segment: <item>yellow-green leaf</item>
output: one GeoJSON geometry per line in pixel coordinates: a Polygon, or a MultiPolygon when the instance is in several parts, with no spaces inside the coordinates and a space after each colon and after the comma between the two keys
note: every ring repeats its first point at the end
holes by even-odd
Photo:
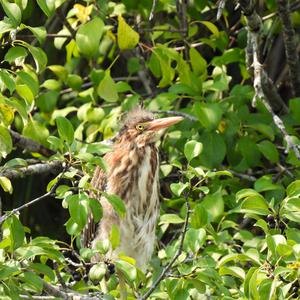
{"type": "Polygon", "coordinates": [[[130,27],[123,18],[122,16],[118,16],[118,44],[120,49],[123,50],[128,49],[132,49],[138,44],[139,40],[139,34],[130,27]]]}
{"type": "Polygon", "coordinates": [[[6,177],[2,176],[0,176],[0,184],[3,189],[5,192],[9,192],[11,195],[13,191],[13,189],[10,179],[6,177]]]}

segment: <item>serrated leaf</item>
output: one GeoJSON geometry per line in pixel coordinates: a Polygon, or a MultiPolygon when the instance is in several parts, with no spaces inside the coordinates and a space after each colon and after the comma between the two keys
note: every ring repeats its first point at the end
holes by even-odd
{"type": "Polygon", "coordinates": [[[119,15],[118,18],[118,33],[117,31],[118,37],[118,44],[120,49],[122,50],[131,49],[135,48],[139,41],[139,34],[130,27],[123,18],[123,17],[119,15]]]}

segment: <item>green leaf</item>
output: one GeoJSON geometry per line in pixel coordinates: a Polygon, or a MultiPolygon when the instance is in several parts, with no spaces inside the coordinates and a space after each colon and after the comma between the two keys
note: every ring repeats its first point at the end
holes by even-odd
{"type": "Polygon", "coordinates": [[[187,159],[189,163],[193,158],[197,157],[201,153],[202,149],[203,148],[201,143],[194,140],[191,140],[186,143],[184,147],[184,153],[187,159]]]}
{"type": "Polygon", "coordinates": [[[237,147],[240,151],[244,160],[245,160],[248,166],[251,167],[258,165],[260,161],[260,152],[257,145],[256,144],[249,136],[243,136],[238,142],[237,147]]]}
{"type": "Polygon", "coordinates": [[[123,18],[123,17],[119,15],[118,18],[118,30],[117,35],[119,48],[122,50],[131,49],[135,48],[139,41],[139,34],[130,27],[123,18]]]}
{"type": "Polygon", "coordinates": [[[41,292],[43,289],[43,283],[41,278],[37,275],[32,272],[26,272],[22,275],[24,275],[24,279],[25,283],[26,283],[33,289],[37,292],[41,292]]]}
{"type": "Polygon", "coordinates": [[[278,184],[274,184],[272,178],[273,177],[269,175],[265,175],[257,180],[256,181],[254,186],[256,191],[261,192],[263,191],[278,190],[282,189],[282,186],[278,184]]]}
{"type": "Polygon", "coordinates": [[[76,43],[80,52],[84,55],[88,57],[92,57],[95,56],[98,51],[100,40],[103,34],[104,30],[104,25],[103,21],[99,18],[95,17],[91,21],[81,25],[78,30],[76,36],[76,43]]]}
{"type": "Polygon", "coordinates": [[[190,48],[190,49],[189,53],[192,67],[195,74],[198,75],[206,74],[207,62],[195,48],[190,48]]]}
{"type": "Polygon", "coordinates": [[[89,198],[89,206],[93,215],[93,218],[96,223],[100,221],[103,215],[103,210],[99,200],[97,199],[89,198]]]}
{"type": "Polygon", "coordinates": [[[119,214],[120,217],[124,217],[126,212],[125,204],[124,203],[120,197],[116,195],[112,194],[108,194],[104,192],[102,192],[103,195],[113,207],[115,211],[119,214]]]}
{"type": "Polygon", "coordinates": [[[19,220],[14,214],[12,217],[7,220],[10,228],[10,234],[11,244],[11,248],[14,250],[18,248],[23,245],[25,236],[24,228],[20,221],[19,220]]]}
{"type": "Polygon", "coordinates": [[[67,118],[60,116],[55,119],[59,135],[61,139],[65,140],[68,144],[72,144],[74,140],[74,130],[72,124],[67,118]]]}
{"type": "Polygon", "coordinates": [[[0,79],[3,83],[5,87],[9,90],[10,94],[12,94],[16,87],[15,82],[13,78],[6,70],[0,69],[0,79]]]}
{"type": "Polygon", "coordinates": [[[9,48],[5,55],[4,60],[11,64],[11,63],[16,62],[14,63],[18,64],[18,61],[22,61],[28,54],[27,50],[24,47],[17,46],[9,48]]]}
{"type": "Polygon", "coordinates": [[[1,125],[0,126],[0,156],[4,158],[12,151],[12,141],[11,136],[7,128],[1,125]]]}
{"type": "Polygon", "coordinates": [[[124,275],[127,282],[132,284],[136,279],[137,275],[137,271],[135,267],[131,264],[126,261],[122,260],[117,260],[115,263],[116,268],[124,275]]]}
{"type": "Polygon", "coordinates": [[[68,85],[74,90],[80,90],[80,89],[82,85],[83,81],[81,77],[75,74],[69,74],[67,78],[67,85],[68,85]]]}
{"type": "Polygon", "coordinates": [[[293,249],[292,246],[285,244],[283,244],[279,243],[276,248],[277,253],[281,256],[282,256],[282,257],[291,255],[293,253],[293,249]]]}
{"type": "Polygon", "coordinates": [[[275,145],[269,141],[266,140],[261,142],[258,145],[258,147],[260,151],[269,161],[273,163],[277,163],[279,160],[279,154],[277,149],[275,145]]]}
{"type": "Polygon", "coordinates": [[[47,35],[47,31],[46,31],[45,27],[42,26],[38,27],[25,26],[25,28],[27,28],[32,32],[39,42],[41,45],[45,40],[47,35]]]}
{"type": "Polygon", "coordinates": [[[3,189],[5,192],[9,192],[11,195],[13,191],[13,189],[10,179],[6,177],[2,176],[0,176],[0,184],[3,189]]]}
{"type": "Polygon", "coordinates": [[[242,268],[235,266],[224,266],[219,269],[219,273],[221,276],[224,275],[230,275],[234,277],[236,277],[242,280],[246,279],[245,278],[245,272],[242,268]]]}
{"type": "Polygon", "coordinates": [[[114,250],[119,246],[120,242],[120,231],[119,227],[115,224],[113,224],[111,230],[109,238],[109,240],[111,244],[112,249],[114,250]]]}
{"type": "Polygon", "coordinates": [[[35,273],[39,273],[47,276],[50,280],[54,281],[55,279],[55,274],[53,270],[48,266],[44,264],[38,263],[33,263],[30,265],[30,269],[32,269],[35,273]]]}
{"type": "Polygon", "coordinates": [[[39,73],[45,70],[47,63],[48,59],[46,54],[41,48],[37,47],[35,47],[23,41],[22,40],[22,45],[28,49],[28,50],[31,54],[32,55],[36,65],[36,69],[37,73],[39,73]]]}
{"type": "Polygon", "coordinates": [[[288,103],[289,103],[289,108],[294,119],[299,123],[296,124],[299,124],[300,116],[300,99],[299,97],[297,98],[290,99],[288,103]]]}
{"type": "Polygon", "coordinates": [[[190,223],[193,228],[198,229],[205,226],[208,222],[208,214],[206,210],[202,204],[200,203],[195,206],[191,215],[190,223]]]}
{"type": "Polygon", "coordinates": [[[290,184],[289,185],[286,190],[287,196],[292,197],[296,197],[300,195],[300,180],[297,180],[295,181],[290,184]]]}
{"type": "Polygon", "coordinates": [[[189,186],[189,184],[187,183],[177,182],[179,183],[172,183],[170,186],[171,190],[175,195],[180,196],[184,190],[188,188],[189,186]]]}
{"type": "Polygon", "coordinates": [[[57,101],[59,96],[59,92],[55,91],[46,91],[48,92],[42,93],[40,94],[36,100],[36,106],[42,111],[40,112],[48,113],[52,112],[55,110],[57,101]]]}
{"type": "Polygon", "coordinates": [[[204,25],[211,31],[213,35],[218,36],[219,36],[220,33],[217,27],[212,22],[206,21],[200,21],[200,23],[204,25]]]}
{"type": "Polygon", "coordinates": [[[226,152],[226,146],[223,138],[221,135],[214,132],[209,133],[205,132],[199,138],[199,142],[201,142],[203,146],[203,149],[199,158],[200,158],[200,164],[209,168],[211,168],[218,167],[222,162],[225,156],[226,152]],[[218,149],[217,151],[215,150],[218,149]]]}
{"type": "Polygon", "coordinates": [[[173,214],[165,214],[160,217],[159,225],[164,224],[179,224],[184,222],[184,218],[183,220],[179,215],[173,214]]]}
{"type": "Polygon", "coordinates": [[[99,84],[97,90],[97,94],[106,101],[111,102],[116,102],[118,99],[119,98],[116,85],[114,81],[111,76],[109,71],[106,71],[104,77],[99,84]]]}
{"type": "Polygon", "coordinates": [[[248,125],[246,126],[252,128],[259,132],[264,136],[271,140],[272,141],[274,140],[275,136],[274,137],[274,132],[271,126],[261,123],[257,123],[259,124],[254,124],[248,125]]]}
{"type": "Polygon", "coordinates": [[[68,72],[64,66],[58,65],[53,65],[46,67],[51,70],[61,81],[65,81],[67,78],[68,72]]]}
{"type": "Polygon", "coordinates": [[[202,228],[198,229],[190,228],[186,233],[185,239],[185,243],[193,253],[197,253],[203,245],[206,239],[206,233],[204,229],[202,228]]]}
{"type": "Polygon", "coordinates": [[[16,274],[20,272],[20,269],[16,266],[10,266],[2,265],[2,262],[0,265],[1,270],[0,275],[0,280],[4,280],[8,278],[12,278],[14,274],[16,274]]]}
{"type": "Polygon", "coordinates": [[[21,23],[22,14],[21,11],[20,7],[15,3],[12,3],[6,0],[1,0],[1,3],[4,10],[6,14],[12,22],[15,28],[21,23]]]}
{"type": "Polygon", "coordinates": [[[38,5],[39,5],[42,10],[47,16],[48,17],[49,17],[54,14],[55,8],[55,0],[37,0],[38,5]]]}
{"type": "Polygon", "coordinates": [[[249,213],[261,215],[268,215],[270,212],[268,208],[268,206],[265,200],[262,196],[258,195],[254,196],[250,196],[248,197],[244,200],[243,201],[241,205],[241,209],[243,213],[249,213]]]}
{"type": "Polygon", "coordinates": [[[223,215],[224,211],[224,201],[222,195],[221,189],[220,189],[213,194],[210,194],[206,195],[201,203],[201,204],[203,207],[207,212],[210,220],[212,221],[216,221],[223,215]]]}
{"type": "Polygon", "coordinates": [[[209,130],[215,130],[218,126],[221,120],[222,116],[222,110],[220,104],[216,103],[197,103],[195,106],[195,112],[199,120],[203,126],[209,130]]]}
{"type": "Polygon", "coordinates": [[[18,79],[22,79],[20,80],[29,87],[34,97],[38,94],[39,88],[39,84],[37,80],[37,79],[30,75],[30,73],[22,71],[18,71],[20,72],[17,72],[18,79]]]}
{"type": "Polygon", "coordinates": [[[84,205],[84,203],[79,197],[79,195],[73,195],[69,197],[68,198],[68,204],[70,215],[72,219],[72,220],[78,224],[80,228],[83,228],[85,226],[87,218],[88,212],[86,205],[84,205]]]}

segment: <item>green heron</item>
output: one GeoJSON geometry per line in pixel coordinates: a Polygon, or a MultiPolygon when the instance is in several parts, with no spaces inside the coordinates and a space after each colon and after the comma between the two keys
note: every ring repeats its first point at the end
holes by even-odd
{"type": "Polygon", "coordinates": [[[118,253],[122,253],[135,259],[138,267],[145,268],[151,257],[154,249],[155,241],[155,230],[156,224],[159,214],[159,159],[157,146],[155,144],[166,128],[181,121],[183,117],[171,117],[155,119],[153,114],[140,108],[134,110],[129,112],[119,133],[113,145],[112,150],[104,156],[108,169],[106,174],[101,168],[97,167],[91,182],[94,189],[111,194],[116,194],[124,201],[126,209],[126,214],[124,218],[119,218],[112,206],[104,196],[98,196],[103,209],[103,217],[97,226],[93,221],[91,213],[82,236],[82,242],[84,247],[96,248],[97,241],[109,238],[113,224],[115,224],[119,227],[120,237],[120,243],[117,249],[108,254],[109,258],[117,257],[118,253]]]}

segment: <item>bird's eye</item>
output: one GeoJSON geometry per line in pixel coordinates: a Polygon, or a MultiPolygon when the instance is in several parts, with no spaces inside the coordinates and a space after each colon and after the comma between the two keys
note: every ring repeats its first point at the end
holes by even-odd
{"type": "Polygon", "coordinates": [[[145,129],[144,125],[140,124],[138,124],[137,126],[136,124],[136,129],[139,131],[143,131],[145,129]]]}

